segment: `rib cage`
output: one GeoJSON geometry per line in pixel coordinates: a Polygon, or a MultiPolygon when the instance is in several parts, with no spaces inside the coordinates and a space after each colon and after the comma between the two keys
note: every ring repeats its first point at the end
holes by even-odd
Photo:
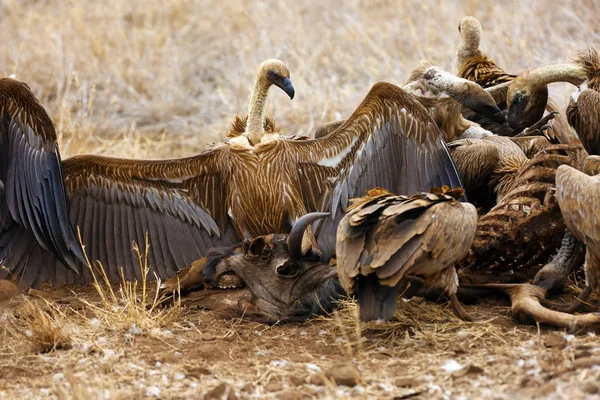
{"type": "Polygon", "coordinates": [[[504,199],[478,221],[476,236],[469,254],[459,264],[459,276],[463,282],[482,283],[499,282],[503,283],[522,282],[532,279],[539,267],[547,262],[560,246],[565,227],[558,203],[554,195],[555,187],[555,173],[559,165],[565,164],[578,168],[582,167],[584,153],[582,146],[558,144],[549,146],[541,151],[522,167],[516,179],[516,187],[506,195],[504,199]]]}

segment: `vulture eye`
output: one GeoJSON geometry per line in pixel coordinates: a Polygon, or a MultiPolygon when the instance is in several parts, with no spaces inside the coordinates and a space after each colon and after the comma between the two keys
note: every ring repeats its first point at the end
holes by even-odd
{"type": "Polygon", "coordinates": [[[293,262],[289,261],[286,261],[286,262],[278,266],[276,269],[277,274],[283,277],[293,277],[297,275],[299,271],[299,269],[298,265],[293,262]]]}

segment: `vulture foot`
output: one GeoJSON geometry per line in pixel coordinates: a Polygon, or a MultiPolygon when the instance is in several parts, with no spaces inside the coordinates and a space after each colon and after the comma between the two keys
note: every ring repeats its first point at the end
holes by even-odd
{"type": "Polygon", "coordinates": [[[542,118],[537,122],[516,135],[514,137],[539,136],[544,136],[545,131],[552,128],[550,121],[559,113],[554,111],[548,114],[542,118]]]}
{"type": "Polygon", "coordinates": [[[591,294],[591,287],[586,286],[580,294],[573,301],[568,304],[559,304],[547,301],[544,301],[543,304],[545,307],[549,307],[557,311],[571,314],[579,310],[585,303],[591,294]]]}

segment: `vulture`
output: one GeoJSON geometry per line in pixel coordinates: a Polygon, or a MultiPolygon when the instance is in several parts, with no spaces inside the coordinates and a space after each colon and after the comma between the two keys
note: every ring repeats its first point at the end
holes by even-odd
{"type": "MultiPolygon", "coordinates": [[[[484,115],[498,123],[502,123],[505,119],[503,113],[496,105],[492,96],[475,83],[455,76],[445,71],[428,60],[424,60],[415,68],[411,72],[408,80],[402,89],[413,95],[429,112],[442,132],[444,140],[448,142],[461,138],[470,137],[479,138],[493,134],[482,128],[476,123],[465,119],[461,113],[462,107],[466,107],[474,112],[484,115]]],[[[316,139],[327,135],[345,122],[343,120],[330,122],[317,128],[313,135],[316,139]]]]}
{"type": "Polygon", "coordinates": [[[367,196],[353,199],[347,213],[338,225],[336,253],[338,274],[341,286],[350,294],[356,294],[360,319],[364,321],[379,319],[387,320],[392,319],[403,280],[408,274],[424,276],[427,287],[440,286],[450,299],[458,316],[469,319],[456,297],[458,279],[454,264],[466,256],[475,236],[477,221],[477,212],[472,204],[457,201],[463,194],[463,189],[444,186],[408,196],[393,194],[384,189],[376,188],[368,191],[367,196]]]}
{"type": "Polygon", "coordinates": [[[566,165],[559,167],[556,174],[556,194],[562,215],[568,228],[576,238],[583,242],[586,247],[584,268],[586,280],[586,286],[576,301],[569,306],[566,311],[574,312],[583,300],[584,301],[592,294],[596,295],[600,294],[600,224],[597,217],[600,203],[600,156],[593,155],[586,158],[582,172],[566,165]]]}
{"type": "Polygon", "coordinates": [[[476,139],[462,139],[451,142],[448,145],[466,190],[470,202],[485,209],[489,209],[501,201],[504,196],[515,186],[516,176],[525,163],[529,160],[522,148],[507,137],[494,135],[476,139]]]}
{"type": "Polygon", "coordinates": [[[589,154],[598,154],[599,132],[600,121],[597,114],[600,109],[600,61],[597,51],[592,47],[584,51],[579,51],[574,62],[554,64],[536,68],[525,72],[517,77],[510,85],[507,92],[508,116],[508,123],[513,127],[521,126],[523,120],[533,117],[539,119],[544,111],[532,105],[532,94],[551,83],[558,82],[568,82],[579,88],[573,95],[567,109],[567,121],[573,127],[589,154]]]}
{"type": "MultiPolygon", "coordinates": [[[[132,245],[136,241],[143,248],[147,233],[150,245],[148,260],[151,274],[165,279],[204,256],[209,248],[230,246],[248,238],[274,233],[288,233],[297,219],[310,212],[326,211],[332,214],[308,228],[303,237],[302,251],[306,253],[316,246],[327,261],[335,250],[335,234],[350,199],[378,185],[395,193],[408,194],[443,186],[461,187],[461,182],[440,130],[425,108],[406,90],[385,82],[376,83],[350,117],[319,139],[295,139],[283,137],[263,113],[269,87],[275,84],[293,98],[294,92],[286,66],[279,60],[267,60],[260,66],[252,95],[247,120],[237,118],[226,142],[213,145],[196,155],[179,159],[145,160],[125,159],[82,154],[61,162],[52,121],[26,84],[7,78],[0,80],[0,180],[5,184],[0,199],[0,262],[4,267],[0,274],[17,280],[21,288],[36,287],[45,282],[56,284],[90,282],[92,272],[82,267],[84,260],[75,232],[79,231],[89,260],[101,263],[111,281],[121,280],[120,268],[125,279],[141,279],[132,245]]],[[[492,103],[490,118],[497,112],[492,103]]]]}
{"type": "MultiPolygon", "coordinates": [[[[501,109],[507,109],[506,94],[507,87],[517,76],[506,72],[501,68],[480,49],[480,44],[482,29],[480,22],[472,16],[467,16],[460,21],[458,28],[461,38],[456,50],[458,76],[476,82],[490,91],[501,109]]],[[[545,110],[551,113],[559,111],[557,107],[548,96],[548,90],[546,86],[539,86],[531,93],[529,105],[520,122],[516,125],[500,124],[481,115],[474,115],[468,111],[468,118],[478,123],[483,127],[502,136],[512,136],[540,120],[545,110]]],[[[569,143],[573,140],[569,137],[567,124],[563,115],[558,115],[553,126],[545,135],[555,143],[569,143]]]]}

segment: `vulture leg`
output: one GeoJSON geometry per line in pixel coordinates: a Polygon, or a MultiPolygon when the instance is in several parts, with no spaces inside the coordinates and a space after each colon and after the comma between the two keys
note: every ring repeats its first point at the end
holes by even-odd
{"type": "Polygon", "coordinates": [[[575,238],[570,231],[566,228],[560,248],[556,256],[537,273],[533,281],[533,284],[541,287],[546,290],[549,294],[562,293],[565,281],[573,270],[583,264],[585,255],[585,247],[583,243],[575,238]]]}
{"type": "Polygon", "coordinates": [[[586,253],[585,276],[586,274],[586,285],[582,292],[568,305],[547,304],[551,307],[563,312],[572,313],[580,309],[581,306],[586,303],[587,299],[594,293],[594,289],[598,288],[598,284],[599,280],[597,275],[600,264],[598,258],[594,255],[592,251],[588,249],[586,253]]]}
{"type": "Polygon", "coordinates": [[[432,288],[441,287],[445,295],[450,301],[453,307],[455,315],[462,320],[467,321],[474,321],[474,319],[464,308],[458,299],[457,295],[458,287],[458,277],[454,265],[452,265],[426,279],[426,286],[432,288]]]}
{"type": "Polygon", "coordinates": [[[542,118],[536,123],[525,129],[513,137],[539,136],[543,136],[544,131],[553,128],[550,122],[559,112],[553,111],[542,118]]]}

